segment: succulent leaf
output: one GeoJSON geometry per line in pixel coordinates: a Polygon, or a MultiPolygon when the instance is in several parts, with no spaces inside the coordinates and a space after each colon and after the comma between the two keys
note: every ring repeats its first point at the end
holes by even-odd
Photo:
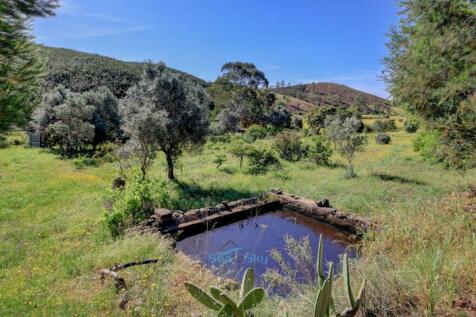
{"type": "Polygon", "coordinates": [[[248,268],[244,273],[241,285],[240,294],[240,299],[244,299],[243,298],[249,291],[253,289],[254,285],[254,271],[252,268],[248,268]]]}
{"type": "Polygon", "coordinates": [[[320,235],[319,240],[318,253],[317,257],[317,261],[316,265],[317,273],[318,286],[321,287],[322,287],[324,282],[323,263],[323,237],[324,236],[320,235]]]}
{"type": "Polygon", "coordinates": [[[350,280],[350,276],[348,264],[348,258],[347,254],[345,254],[343,260],[343,270],[344,284],[348,301],[349,305],[353,308],[355,307],[355,300],[353,296],[352,291],[350,280]]]}
{"type": "Polygon", "coordinates": [[[218,311],[222,309],[223,305],[219,303],[219,302],[209,295],[202,289],[194,284],[193,283],[185,282],[185,286],[191,295],[201,303],[207,307],[213,310],[218,311]]]}
{"type": "Polygon", "coordinates": [[[238,310],[245,311],[253,308],[261,302],[263,301],[263,300],[266,296],[266,292],[263,288],[259,287],[261,288],[255,288],[251,290],[243,297],[238,305],[238,310]]]}

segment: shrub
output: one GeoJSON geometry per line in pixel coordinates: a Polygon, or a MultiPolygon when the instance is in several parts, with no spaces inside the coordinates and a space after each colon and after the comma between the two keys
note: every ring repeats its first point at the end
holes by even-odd
{"type": "Polygon", "coordinates": [[[414,133],[418,130],[419,126],[419,123],[416,121],[410,120],[405,122],[405,131],[409,133],[414,133]]]}
{"type": "Polygon", "coordinates": [[[247,144],[246,144],[241,140],[237,140],[236,142],[232,143],[232,144],[229,149],[229,152],[235,157],[239,159],[239,166],[241,170],[243,164],[243,160],[249,150],[250,150],[251,146],[247,144]]]}
{"type": "Polygon", "coordinates": [[[85,156],[81,156],[74,160],[74,165],[77,170],[83,169],[86,167],[95,166],[99,166],[99,160],[95,158],[85,156]]]}
{"type": "Polygon", "coordinates": [[[330,143],[325,136],[319,135],[311,138],[311,141],[308,152],[308,157],[314,162],[318,165],[329,165],[331,156],[333,152],[331,148],[330,143]]]}
{"type": "Polygon", "coordinates": [[[10,145],[8,141],[7,142],[7,138],[3,135],[0,135],[0,149],[6,148],[10,145]]]}
{"type": "Polygon", "coordinates": [[[392,119],[388,119],[386,120],[377,120],[374,122],[373,129],[377,132],[382,132],[393,131],[397,129],[395,122],[396,121],[392,119]]]}
{"type": "Polygon", "coordinates": [[[274,143],[274,147],[278,153],[281,158],[288,161],[298,161],[305,157],[307,152],[307,146],[303,145],[300,138],[296,133],[288,132],[284,132],[276,137],[274,143]]]}
{"type": "Polygon", "coordinates": [[[376,142],[379,144],[389,144],[391,141],[391,137],[389,135],[382,133],[381,133],[376,136],[376,142]]]}
{"type": "Polygon", "coordinates": [[[442,163],[444,160],[442,153],[441,139],[439,134],[435,132],[424,133],[418,136],[415,140],[413,146],[415,151],[421,155],[424,160],[432,164],[442,163]]]}
{"type": "Polygon", "coordinates": [[[165,187],[165,183],[147,178],[143,178],[138,174],[132,177],[123,190],[119,189],[112,191],[109,198],[112,206],[108,212],[106,212],[104,222],[114,238],[119,236],[128,228],[150,217],[153,213],[155,205],[162,207],[166,207],[169,203],[169,197],[165,187]]]}
{"type": "Polygon", "coordinates": [[[279,168],[280,166],[279,160],[275,156],[272,151],[265,149],[251,148],[246,154],[249,161],[249,172],[252,174],[259,174],[267,172],[271,167],[279,168]]]}
{"type": "Polygon", "coordinates": [[[370,125],[364,124],[363,131],[361,131],[365,133],[369,133],[373,132],[373,127],[370,125]]]}
{"type": "Polygon", "coordinates": [[[216,164],[216,168],[220,168],[227,159],[225,154],[221,153],[216,153],[214,158],[213,163],[214,163],[216,164]]]}
{"type": "Polygon", "coordinates": [[[267,128],[257,124],[252,124],[246,131],[244,135],[244,139],[248,142],[251,143],[259,139],[264,139],[267,135],[267,128]]]}
{"type": "Polygon", "coordinates": [[[294,129],[299,130],[303,128],[303,120],[301,116],[299,116],[293,115],[291,119],[291,128],[294,129]]]}

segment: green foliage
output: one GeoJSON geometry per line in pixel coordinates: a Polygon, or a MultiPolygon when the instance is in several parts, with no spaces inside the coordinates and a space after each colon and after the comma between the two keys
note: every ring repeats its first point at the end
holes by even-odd
{"type": "Polygon", "coordinates": [[[254,273],[253,269],[249,268],[244,273],[240,289],[240,294],[237,301],[233,300],[225,291],[215,287],[210,287],[210,294],[209,294],[201,288],[194,284],[189,282],[185,282],[185,286],[189,293],[203,305],[210,309],[218,312],[218,316],[225,317],[242,317],[251,316],[250,311],[263,301],[267,296],[266,291],[260,287],[254,287],[254,273]]]}
{"type": "Polygon", "coordinates": [[[347,178],[353,178],[355,175],[353,164],[353,160],[357,152],[362,151],[367,143],[367,138],[365,135],[358,133],[359,130],[362,124],[359,120],[353,117],[343,120],[337,116],[329,120],[326,131],[330,141],[334,143],[337,149],[347,162],[348,164],[348,171],[346,175],[347,178]]]}
{"type": "Polygon", "coordinates": [[[394,119],[388,119],[384,120],[376,120],[373,125],[373,130],[374,130],[381,133],[389,131],[393,131],[397,129],[394,119]]]}
{"type": "Polygon", "coordinates": [[[155,157],[157,151],[163,152],[167,158],[168,179],[175,180],[174,163],[181,154],[184,148],[195,148],[204,143],[208,132],[208,100],[204,90],[190,82],[184,81],[165,71],[165,64],[146,64],[140,82],[130,88],[125,97],[120,103],[120,110],[123,121],[122,129],[130,139],[128,142],[140,160],[141,170],[144,176],[148,167],[155,157]]]}
{"type": "Polygon", "coordinates": [[[4,135],[0,134],[0,149],[2,149],[7,148],[10,144],[7,139],[4,135]]]}
{"type": "Polygon", "coordinates": [[[268,87],[269,83],[265,75],[262,71],[258,70],[255,65],[251,63],[237,62],[230,62],[223,65],[221,69],[222,73],[223,73],[222,77],[237,85],[245,86],[249,87],[253,89],[257,89],[263,87],[268,87]]]}
{"type": "Polygon", "coordinates": [[[156,206],[167,207],[169,203],[169,196],[166,190],[164,182],[143,177],[136,173],[131,179],[127,181],[125,189],[119,189],[111,191],[108,200],[108,204],[112,207],[105,214],[104,221],[112,236],[116,237],[122,234],[128,228],[146,219],[152,215],[156,206]]]}
{"type": "Polygon", "coordinates": [[[308,150],[307,146],[302,143],[301,139],[298,134],[291,132],[286,131],[279,135],[275,138],[273,147],[281,158],[288,161],[299,161],[307,155],[308,150]]]}
{"type": "MultiPolygon", "coordinates": [[[[47,92],[52,90],[59,85],[61,85],[77,93],[81,93],[102,87],[106,87],[118,98],[124,98],[128,89],[139,81],[144,67],[144,63],[126,62],[95,54],[86,53],[68,49],[49,47],[38,45],[38,49],[42,56],[46,57],[46,75],[43,84],[43,91],[47,92]]],[[[181,72],[171,68],[166,68],[166,71],[182,80],[188,80],[199,86],[204,86],[206,82],[189,74],[181,72]]]]}
{"type": "Polygon", "coordinates": [[[436,132],[426,132],[419,135],[415,140],[413,146],[415,151],[420,153],[423,159],[431,164],[435,164],[442,163],[444,160],[442,153],[441,138],[440,134],[436,132]]]}
{"type": "Polygon", "coordinates": [[[79,170],[83,169],[87,167],[94,167],[99,166],[100,163],[98,159],[92,157],[84,156],[80,156],[74,160],[74,165],[77,170],[79,170]]]}
{"type": "Polygon", "coordinates": [[[250,173],[255,175],[264,173],[268,171],[271,167],[278,168],[280,167],[280,163],[274,154],[273,151],[262,148],[251,147],[247,152],[246,156],[248,159],[249,165],[248,169],[250,173]]]}
{"type": "Polygon", "coordinates": [[[325,166],[330,164],[330,159],[333,153],[330,143],[326,136],[322,135],[313,136],[310,140],[310,143],[308,149],[308,157],[314,162],[318,165],[325,166]]]}
{"type": "Polygon", "coordinates": [[[216,164],[216,168],[220,168],[227,160],[227,158],[225,154],[223,153],[216,153],[214,159],[213,158],[213,163],[216,164]]]}
{"type": "Polygon", "coordinates": [[[474,16],[476,9],[475,2],[470,0],[439,1],[427,0],[400,1],[402,16],[398,27],[390,31],[389,55],[385,60],[386,68],[385,79],[395,103],[405,105],[412,112],[426,120],[430,128],[441,132],[441,138],[444,148],[441,153],[448,164],[459,169],[468,169],[476,156],[476,138],[467,136],[474,135],[476,98],[476,53],[474,42],[476,23],[474,16]]]}
{"type": "Polygon", "coordinates": [[[257,124],[253,124],[248,128],[244,134],[244,140],[249,143],[252,143],[256,141],[256,140],[263,139],[267,136],[267,132],[268,132],[267,128],[261,125],[257,124]]]}
{"type": "Polygon", "coordinates": [[[86,103],[80,96],[74,95],[70,95],[59,105],[52,110],[52,115],[56,119],[46,127],[45,131],[49,146],[58,146],[62,156],[66,156],[70,157],[84,150],[85,146],[93,142],[94,134],[94,125],[89,122],[93,119],[94,108],[86,103]]]}
{"type": "Polygon", "coordinates": [[[406,132],[411,133],[416,133],[419,127],[419,122],[415,120],[407,120],[404,125],[405,129],[406,132]]]}
{"type": "Polygon", "coordinates": [[[3,1],[0,5],[0,116],[0,133],[6,132],[14,125],[22,126],[28,122],[29,115],[38,102],[38,96],[43,70],[43,66],[33,45],[29,20],[38,17],[46,17],[54,14],[54,10],[58,5],[58,0],[41,1],[33,0],[28,2],[22,1],[3,1]]]}
{"type": "Polygon", "coordinates": [[[252,147],[251,145],[247,144],[240,139],[232,143],[229,148],[229,152],[235,157],[239,159],[239,165],[240,169],[242,168],[243,164],[243,160],[244,158],[252,147]]]}
{"type": "Polygon", "coordinates": [[[314,108],[307,113],[307,120],[308,126],[312,129],[314,133],[319,133],[321,129],[325,128],[325,123],[326,119],[328,116],[332,116],[336,114],[337,110],[335,107],[329,106],[319,106],[314,108]]]}
{"type": "Polygon", "coordinates": [[[302,117],[297,115],[293,115],[291,119],[291,128],[298,130],[301,130],[303,127],[303,121],[302,117]]]}
{"type": "Polygon", "coordinates": [[[376,136],[376,142],[379,144],[389,144],[391,142],[391,138],[388,134],[380,133],[376,136]]]}
{"type": "Polygon", "coordinates": [[[344,254],[342,272],[344,283],[345,292],[348,304],[348,308],[344,309],[341,313],[335,313],[335,309],[333,304],[332,293],[334,269],[332,264],[330,265],[327,277],[324,276],[323,269],[323,238],[321,234],[319,242],[318,257],[316,265],[317,277],[317,283],[318,291],[314,305],[314,310],[313,317],[328,317],[332,316],[337,317],[342,317],[344,316],[351,317],[356,315],[362,304],[364,295],[365,281],[362,283],[358,295],[355,299],[352,292],[348,262],[348,258],[347,254],[344,254]]]}

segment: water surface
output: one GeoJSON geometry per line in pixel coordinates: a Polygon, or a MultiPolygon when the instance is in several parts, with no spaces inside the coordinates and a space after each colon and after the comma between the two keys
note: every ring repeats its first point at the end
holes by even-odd
{"type": "MultiPolygon", "coordinates": [[[[315,264],[319,235],[322,234],[324,239],[324,256],[325,262],[333,262],[340,266],[340,258],[346,251],[350,256],[354,256],[354,252],[348,249],[350,245],[346,235],[328,226],[295,212],[287,211],[277,211],[267,213],[198,234],[177,242],[177,249],[200,262],[219,276],[240,280],[244,271],[249,267],[253,267],[258,278],[269,268],[280,270],[280,266],[271,258],[270,251],[275,248],[283,255],[285,260],[292,264],[292,260],[285,252],[285,236],[289,235],[298,240],[308,237],[313,255],[312,263],[315,264]]],[[[307,278],[298,273],[297,278],[307,278]]],[[[293,267],[294,270],[299,271],[300,267],[293,267]]]]}

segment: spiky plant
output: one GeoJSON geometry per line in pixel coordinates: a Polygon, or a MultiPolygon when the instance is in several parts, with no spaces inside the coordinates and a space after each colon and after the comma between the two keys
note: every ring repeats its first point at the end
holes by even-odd
{"type": "Polygon", "coordinates": [[[330,265],[327,277],[324,276],[323,269],[323,239],[320,235],[317,263],[317,281],[318,291],[315,303],[314,304],[314,317],[351,317],[356,315],[361,305],[364,295],[365,281],[362,282],[357,298],[354,298],[351,286],[347,254],[344,255],[342,272],[344,280],[344,286],[349,307],[345,308],[341,313],[336,313],[332,298],[332,286],[334,271],[333,264],[330,265]]]}
{"type": "Polygon", "coordinates": [[[216,287],[210,287],[210,294],[209,294],[201,288],[194,284],[189,282],[185,282],[185,285],[190,294],[201,303],[212,310],[217,311],[219,317],[243,317],[250,316],[249,310],[253,309],[257,305],[267,296],[266,291],[260,287],[254,287],[254,269],[248,268],[245,273],[242,280],[239,297],[238,301],[234,301],[226,292],[216,287]]]}

